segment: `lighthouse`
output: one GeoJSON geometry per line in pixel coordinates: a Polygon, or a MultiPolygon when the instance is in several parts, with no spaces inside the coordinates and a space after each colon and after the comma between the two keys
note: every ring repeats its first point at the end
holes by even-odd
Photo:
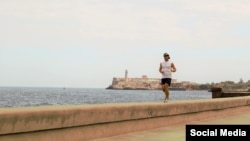
{"type": "Polygon", "coordinates": [[[128,72],[129,71],[125,70],[125,83],[127,83],[128,79],[128,72]]]}

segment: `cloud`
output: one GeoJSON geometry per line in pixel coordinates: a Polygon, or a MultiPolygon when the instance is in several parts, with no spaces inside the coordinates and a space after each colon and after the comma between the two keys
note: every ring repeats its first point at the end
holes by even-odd
{"type": "MultiPolygon", "coordinates": [[[[245,36],[249,34],[243,35],[235,34],[243,23],[250,23],[250,11],[248,10],[250,3],[246,0],[228,0],[220,1],[214,0],[208,1],[192,0],[188,1],[180,0],[137,1],[126,1],[118,2],[114,0],[93,0],[79,1],[81,0],[71,1],[67,0],[61,1],[54,0],[48,1],[19,1],[12,0],[8,1],[1,1],[0,7],[1,29],[0,37],[2,38],[1,47],[14,46],[61,47],[84,46],[113,49],[120,48],[151,47],[175,45],[178,46],[201,48],[199,47],[245,47],[250,45],[250,41],[245,36]]],[[[246,24],[241,30],[247,27],[246,24]]]]}

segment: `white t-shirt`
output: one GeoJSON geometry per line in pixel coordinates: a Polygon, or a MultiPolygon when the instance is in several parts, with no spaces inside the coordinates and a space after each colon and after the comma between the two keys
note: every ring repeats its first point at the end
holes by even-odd
{"type": "Polygon", "coordinates": [[[171,66],[172,62],[168,61],[164,61],[166,62],[161,62],[162,69],[163,71],[162,78],[172,78],[171,66]]]}

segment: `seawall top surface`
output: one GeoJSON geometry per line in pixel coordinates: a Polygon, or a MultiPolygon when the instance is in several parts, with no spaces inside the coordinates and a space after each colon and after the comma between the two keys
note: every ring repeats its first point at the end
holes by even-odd
{"type": "Polygon", "coordinates": [[[13,107],[0,107],[0,114],[3,113],[15,112],[34,111],[39,110],[37,111],[46,110],[58,110],[63,109],[65,110],[75,108],[83,108],[90,109],[88,108],[113,107],[123,107],[138,106],[142,106],[149,105],[147,106],[165,105],[169,105],[188,104],[192,104],[196,103],[196,104],[200,103],[215,102],[232,101],[236,101],[241,100],[248,101],[250,100],[250,96],[246,96],[242,97],[232,97],[213,99],[207,99],[185,100],[181,100],[171,101],[167,103],[157,102],[147,102],[129,103],[112,103],[94,104],[90,104],[72,105],[49,105],[35,106],[31,106],[13,107]]]}
{"type": "Polygon", "coordinates": [[[160,117],[199,112],[215,110],[244,106],[250,105],[250,96],[246,96],[242,97],[227,98],[211,99],[193,100],[171,101],[168,103],[156,102],[134,103],[119,103],[105,104],[83,105],[73,105],[51,106],[24,107],[8,108],[0,108],[0,135],[3,134],[23,132],[36,131],[50,129],[63,128],[79,126],[85,126],[95,124],[109,123],[114,122],[143,119],[160,117]]]}

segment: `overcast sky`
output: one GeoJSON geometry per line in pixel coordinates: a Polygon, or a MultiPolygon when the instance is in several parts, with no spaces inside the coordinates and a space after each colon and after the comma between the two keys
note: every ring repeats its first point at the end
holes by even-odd
{"type": "Polygon", "coordinates": [[[239,82],[241,78],[245,81],[250,81],[250,0],[244,0],[42,0],[38,1],[30,0],[0,0],[0,86],[48,87],[105,88],[111,84],[113,77],[123,77],[127,68],[129,77],[139,77],[146,75],[151,78],[162,78],[158,71],[159,65],[163,58],[163,53],[168,52],[177,69],[172,77],[180,81],[190,81],[200,83],[208,83],[226,81],[232,81],[239,82]]]}

